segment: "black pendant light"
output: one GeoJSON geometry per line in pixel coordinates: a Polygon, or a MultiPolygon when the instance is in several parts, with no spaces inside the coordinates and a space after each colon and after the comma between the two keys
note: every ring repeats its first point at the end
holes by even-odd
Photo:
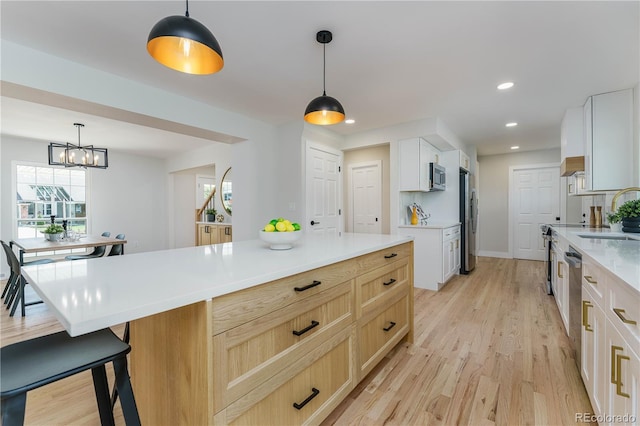
{"type": "Polygon", "coordinates": [[[210,74],[220,71],[224,65],[224,61],[221,49],[214,35],[201,23],[189,17],[188,0],[186,0],[186,11],[185,16],[176,15],[167,17],[159,21],[152,29],[148,37],[147,50],[152,57],[163,65],[178,71],[190,74],[210,74]]]}
{"type": "Polygon", "coordinates": [[[326,91],[325,87],[326,81],[326,44],[332,41],[332,32],[325,30],[317,32],[316,40],[323,45],[323,94],[310,102],[305,111],[304,120],[312,124],[323,125],[330,125],[342,122],[346,116],[343,108],[339,101],[332,97],[326,95],[326,91]]]}

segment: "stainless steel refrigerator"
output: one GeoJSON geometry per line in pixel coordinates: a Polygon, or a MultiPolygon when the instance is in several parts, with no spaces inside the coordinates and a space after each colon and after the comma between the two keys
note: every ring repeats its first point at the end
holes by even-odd
{"type": "Polygon", "coordinates": [[[461,261],[460,274],[467,274],[475,268],[476,260],[476,242],[477,220],[477,197],[474,176],[465,170],[460,168],[460,200],[459,204],[460,208],[461,236],[461,261]]]}

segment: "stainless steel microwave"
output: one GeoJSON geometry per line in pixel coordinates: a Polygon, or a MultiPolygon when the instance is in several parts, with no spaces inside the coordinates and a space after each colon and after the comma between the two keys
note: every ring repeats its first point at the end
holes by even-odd
{"type": "Polygon", "coordinates": [[[446,187],[446,169],[442,166],[435,163],[429,163],[429,167],[430,189],[434,191],[439,190],[445,191],[446,187]]]}

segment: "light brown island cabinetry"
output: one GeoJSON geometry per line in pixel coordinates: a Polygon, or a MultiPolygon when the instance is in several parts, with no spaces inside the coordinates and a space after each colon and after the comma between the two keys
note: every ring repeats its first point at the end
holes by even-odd
{"type": "Polygon", "coordinates": [[[249,425],[318,424],[331,413],[359,382],[401,340],[412,342],[413,336],[413,242],[408,242],[170,311],[131,322],[131,374],[142,423],[155,425],[236,424],[249,425]]]}

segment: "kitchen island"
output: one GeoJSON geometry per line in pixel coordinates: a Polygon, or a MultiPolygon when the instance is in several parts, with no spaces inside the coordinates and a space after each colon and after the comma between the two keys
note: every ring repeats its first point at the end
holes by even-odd
{"type": "Polygon", "coordinates": [[[558,304],[563,320],[569,315],[565,326],[576,341],[579,369],[597,421],[601,424],[637,424],[640,404],[640,238],[640,234],[614,233],[607,228],[592,228],[552,227],[555,242],[562,250],[556,253],[552,266],[555,271],[552,275],[556,300],[565,300],[558,304]],[[582,255],[581,262],[570,261],[574,256],[565,257],[564,253],[572,248],[582,255]]]}
{"type": "Polygon", "coordinates": [[[132,381],[142,420],[144,424],[285,424],[318,423],[332,411],[367,373],[401,340],[411,341],[413,330],[413,243],[411,238],[392,235],[343,234],[339,237],[307,235],[295,243],[293,250],[273,251],[257,240],[128,255],[118,257],[24,267],[25,276],[72,336],[131,321],[131,365],[132,381]]]}

